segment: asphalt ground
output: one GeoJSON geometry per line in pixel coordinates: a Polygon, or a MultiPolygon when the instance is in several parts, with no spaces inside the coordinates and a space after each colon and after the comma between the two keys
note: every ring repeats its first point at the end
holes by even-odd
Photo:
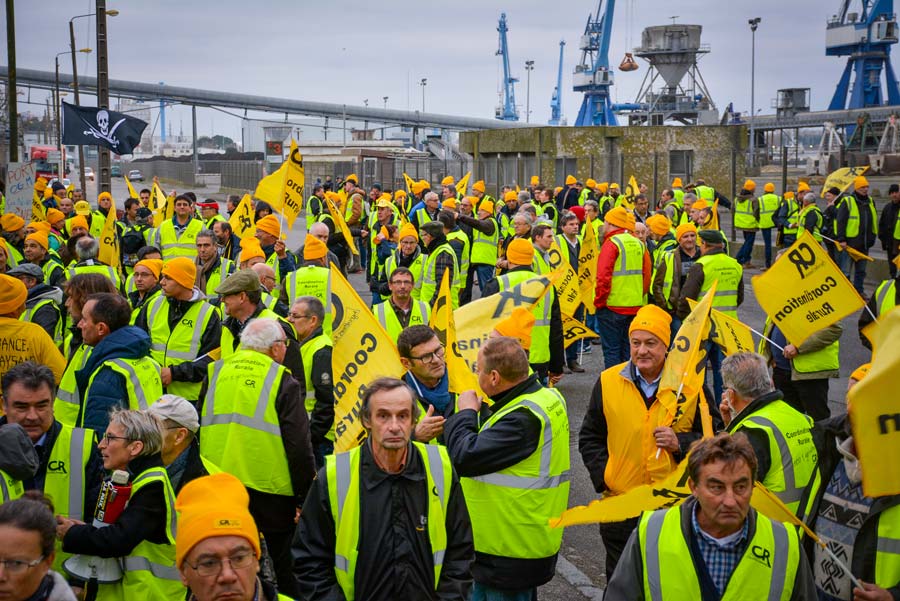
{"type": "MultiPolygon", "coordinates": [[[[605,553],[595,524],[567,528],[564,534],[556,577],[539,591],[539,598],[546,600],[602,599],[606,583],[604,572],[605,553]]],[[[577,436],[586,411],[591,391],[603,367],[601,346],[593,346],[591,353],[583,355],[581,363],[585,370],[583,374],[565,374],[558,387],[568,403],[570,426],[571,471],[569,506],[585,505],[597,497],[577,449],[577,436]]],[[[849,374],[858,366],[870,360],[870,352],[860,344],[856,325],[859,312],[842,319],[843,332],[840,349],[841,377],[830,382],[829,403],[832,414],[846,411],[845,395],[849,374]]],[[[750,277],[761,273],[760,269],[749,269],[744,274],[745,301],[738,311],[740,320],[761,332],[766,318],[753,293],[750,277]]],[[[301,245],[305,234],[304,220],[301,215],[287,235],[288,248],[295,249],[301,245]]],[[[363,274],[350,275],[350,282],[366,302],[371,298],[363,274]]],[[[193,188],[199,198],[213,197],[219,199],[224,215],[224,198],[216,189],[193,188]]],[[[123,180],[116,178],[113,182],[113,194],[116,199],[127,198],[127,191],[123,180]]],[[[96,198],[95,188],[88,182],[88,199],[96,198]]],[[[866,283],[866,294],[871,294],[878,282],[866,283]]],[[[732,253],[736,252],[740,244],[740,240],[732,243],[732,253]]],[[[727,231],[727,216],[723,221],[723,230],[727,231]]],[[[135,184],[135,188],[140,189],[143,185],[135,184]]],[[[711,378],[707,378],[711,388],[711,378]]]]}

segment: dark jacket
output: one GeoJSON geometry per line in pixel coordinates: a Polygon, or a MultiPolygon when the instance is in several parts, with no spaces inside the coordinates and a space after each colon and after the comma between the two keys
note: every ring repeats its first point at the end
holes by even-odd
{"type": "Polygon", "coordinates": [[[48,299],[54,302],[51,304],[46,304],[36,311],[31,317],[31,322],[39,325],[47,332],[51,339],[55,339],[55,333],[58,322],[62,319],[63,293],[59,288],[45,284],[38,284],[28,291],[26,299],[26,309],[30,309],[42,301],[48,299]]]}
{"type": "Polygon", "coordinates": [[[137,359],[150,356],[151,339],[146,332],[134,326],[125,326],[109,334],[95,346],[83,368],[74,372],[81,400],[81,406],[77,424],[83,419],[83,426],[100,433],[105,432],[108,423],[109,411],[114,407],[127,407],[128,392],[125,377],[106,366],[100,367],[105,361],[113,359],[137,359]],[[89,396],[85,397],[92,374],[94,376],[89,396]]]}
{"type": "MultiPolygon", "coordinates": [[[[301,387],[302,393],[305,397],[305,379],[300,351],[300,345],[296,337],[296,333],[291,324],[279,318],[278,322],[287,337],[287,349],[282,363],[297,380],[301,387]]],[[[240,336],[245,326],[253,319],[257,318],[266,307],[260,302],[254,311],[243,323],[231,316],[226,317],[222,323],[222,328],[228,329],[232,336],[233,344],[233,350],[237,350],[240,342],[240,336]]]]}
{"type": "Polygon", "coordinates": [[[900,211],[900,204],[890,201],[883,208],[879,218],[878,227],[878,237],[882,244],[882,249],[890,254],[894,254],[897,247],[897,242],[893,236],[895,227],[900,211]]]}
{"type": "MultiPolygon", "coordinates": [[[[460,601],[466,599],[472,580],[470,568],[473,557],[473,542],[471,525],[458,478],[454,473],[446,518],[447,546],[438,587],[435,591],[432,552],[426,528],[421,527],[427,514],[428,492],[425,485],[425,467],[419,452],[410,446],[403,473],[393,475],[383,472],[374,461],[369,442],[362,444],[360,462],[360,530],[355,578],[355,598],[369,601],[409,599],[460,601]]],[[[335,526],[330,506],[327,475],[323,467],[308,495],[292,547],[295,574],[306,601],[336,601],[346,599],[335,578],[335,526]]]]}
{"type": "MultiPolygon", "coordinates": [[[[591,394],[588,407],[579,433],[578,448],[597,494],[602,493],[607,489],[604,476],[609,457],[607,445],[608,433],[608,425],[603,409],[603,392],[600,378],[598,378],[591,394]]],[[[672,455],[679,461],[685,457],[692,443],[702,437],[702,425],[699,409],[695,414],[691,432],[676,433],[679,443],[680,450],[672,455]]],[[[713,397],[705,385],[702,399],[708,406],[713,423],[713,430],[718,431],[722,426],[722,420],[716,404],[708,401],[713,397]]],[[[621,370],[619,375],[633,382],[637,379],[636,369],[629,360],[621,370]]],[[[649,409],[657,397],[646,398],[640,385],[634,385],[649,409]]],[[[635,432],[639,431],[643,424],[635,424],[635,432]]]]}
{"type": "Polygon", "coordinates": [[[776,401],[783,400],[783,393],[777,389],[754,400],[738,414],[734,416],[726,430],[730,433],[741,432],[745,434],[754,450],[758,461],[757,470],[757,480],[763,481],[771,468],[772,462],[769,437],[764,430],[758,428],[738,427],[737,424],[745,418],[757,412],[766,406],[776,401]]]}
{"type": "MultiPolygon", "coordinates": [[[[433,276],[436,283],[435,290],[433,298],[429,299],[421,298],[421,300],[433,306],[440,292],[440,286],[443,276],[445,270],[449,270],[449,281],[452,283],[454,275],[454,263],[458,263],[454,260],[455,252],[447,253],[442,252],[434,259],[434,272],[433,276]]],[[[444,234],[440,234],[432,239],[430,244],[424,250],[425,254],[429,255],[433,254],[438,247],[447,242],[447,240],[444,234]]]]}
{"type": "MultiPolygon", "coordinates": [[[[93,441],[88,463],[85,469],[83,485],[84,486],[83,515],[80,519],[88,522],[92,520],[101,483],[108,477],[95,441],[93,441]]],[[[46,433],[46,437],[41,445],[34,446],[38,459],[38,465],[37,470],[32,477],[24,479],[23,483],[26,490],[44,490],[47,470],[51,452],[62,428],[61,422],[54,421],[50,428],[46,433]]],[[[0,426],[8,423],[5,415],[0,420],[0,426]]],[[[71,475],[71,467],[67,467],[71,475]]]]}
{"type": "Polygon", "coordinates": [[[573,186],[566,186],[555,196],[555,203],[557,208],[561,211],[572,207],[578,205],[578,200],[581,193],[573,186]]]}
{"type": "MultiPolygon", "coordinates": [[[[687,317],[691,311],[687,299],[699,300],[700,292],[704,283],[705,273],[703,269],[703,265],[695,262],[690,269],[683,285],[676,310],[676,314],[678,318],[683,319],[687,317]]],[[[744,298],[744,293],[743,274],[737,286],[737,306],[742,305],[744,298]]],[[[710,255],[725,253],[724,249],[719,250],[711,250],[705,254],[710,255]]]]}
{"type": "MultiPolygon", "coordinates": [[[[562,374],[565,366],[565,344],[561,313],[558,296],[555,290],[551,286],[550,293],[552,300],[550,316],[550,331],[549,335],[550,359],[547,364],[531,364],[532,368],[539,372],[546,365],[549,373],[562,374]]],[[[499,292],[499,281],[493,277],[484,287],[482,298],[499,292]]],[[[506,273],[521,271],[533,273],[530,265],[528,266],[517,266],[510,269],[506,273]]],[[[538,277],[536,273],[533,277],[538,277]]]]}
{"type": "Polygon", "coordinates": [[[161,294],[161,288],[159,283],[145,293],[143,297],[140,296],[140,292],[138,290],[128,293],[128,300],[133,310],[138,310],[143,308],[146,303],[153,299],[158,293],[161,294]]]}
{"type": "MultiPolygon", "coordinates": [[[[445,422],[444,435],[448,452],[460,477],[475,477],[497,472],[521,462],[536,451],[543,423],[525,407],[511,411],[485,431],[479,432],[480,423],[478,413],[469,409],[460,411],[445,422]]],[[[497,556],[476,551],[472,572],[474,580],[489,587],[508,590],[526,589],[542,585],[550,581],[554,576],[558,555],[536,559],[521,559],[497,556]]],[[[542,388],[535,373],[527,379],[495,397],[491,410],[494,414],[520,396],[537,392],[542,388]]]]}
{"type": "MultiPolygon", "coordinates": [[[[838,440],[842,442],[852,435],[848,414],[843,414],[816,423],[812,429],[813,442],[818,454],[818,465],[822,484],[818,489],[811,509],[809,527],[815,531],[815,518],[819,515],[822,498],[826,491],[827,486],[839,462],[843,459],[837,448],[838,440]]],[[[856,536],[850,570],[853,575],[862,580],[870,583],[875,581],[875,565],[878,522],[882,513],[886,510],[900,504],[900,494],[875,498],[867,516],[856,536]]],[[[813,557],[813,542],[807,536],[803,540],[809,558],[813,557]]],[[[900,599],[900,582],[888,589],[894,599],[900,599]]],[[[809,485],[800,504],[805,504],[813,487],[809,485]]]]}
{"type": "Polygon", "coordinates": [[[855,192],[841,202],[837,209],[837,213],[835,233],[838,242],[846,242],[848,246],[866,254],[876,241],[876,231],[877,223],[873,221],[869,205],[874,202],[870,196],[861,196],[855,192]],[[848,239],[846,233],[850,212],[850,202],[855,199],[859,214],[859,226],[858,235],[848,239]]]}
{"type": "Polygon", "coordinates": [[[187,483],[193,480],[210,474],[209,472],[201,459],[198,440],[195,438],[188,447],[169,465],[165,467],[176,496],[187,483]]]}
{"type": "MultiPolygon", "coordinates": [[[[315,447],[325,442],[325,436],[334,427],[334,383],[332,375],[332,345],[326,345],[314,353],[311,364],[311,383],[314,389],[315,401],[314,407],[310,417],[310,432],[311,444],[315,447]]],[[[315,339],[323,333],[321,325],[303,342],[315,339]]]]}
{"type": "MultiPolygon", "coordinates": [[[[145,485],[135,494],[131,496],[126,507],[115,523],[103,528],[97,528],[90,524],[72,526],[63,539],[63,550],[69,553],[89,555],[107,558],[127,556],[141,542],[145,540],[155,544],[167,544],[167,502],[162,482],[152,482],[145,485]]],[[[159,453],[134,458],[127,468],[130,474],[130,481],[144,471],[153,467],[164,468],[159,453]]]]}
{"type": "MultiPolygon", "coordinates": [[[[619,562],[606,590],[605,598],[635,601],[645,600],[643,578],[643,562],[639,539],[638,528],[630,536],[619,562]]],[[[681,512],[681,529],[690,550],[691,558],[696,570],[700,587],[701,597],[698,601],[719,601],[721,598],[709,574],[695,536],[692,521],[692,515],[695,511],[697,501],[695,497],[689,497],[683,505],[669,510],[681,512]]],[[[809,566],[806,555],[801,544],[797,575],[793,583],[791,601],[813,601],[817,598],[812,571],[809,566]]],[[[757,520],[762,519],[756,510],[751,508],[746,518],[749,522],[748,531],[748,542],[755,535],[757,520]]]]}

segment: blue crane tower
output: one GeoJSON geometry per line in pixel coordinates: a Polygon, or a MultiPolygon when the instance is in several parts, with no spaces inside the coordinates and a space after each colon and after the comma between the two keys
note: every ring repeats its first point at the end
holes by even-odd
{"type": "Polygon", "coordinates": [[[499,33],[499,47],[496,55],[501,56],[503,65],[503,105],[496,107],[495,116],[498,119],[508,121],[519,121],[519,116],[515,101],[514,84],[520,80],[511,76],[507,39],[507,33],[506,14],[502,13],[499,20],[499,25],[497,29],[499,33]]]}
{"type": "Polygon", "coordinates": [[[609,90],[613,82],[613,74],[609,67],[608,55],[615,3],[615,0],[606,0],[606,10],[603,9],[604,0],[599,0],[597,11],[595,16],[589,15],[581,41],[580,48],[582,52],[581,62],[576,66],[573,77],[573,90],[585,94],[574,126],[619,125],[611,107],[609,90]]]}
{"type": "Polygon", "coordinates": [[[551,108],[551,117],[547,124],[555,126],[565,125],[565,121],[561,115],[561,97],[562,75],[565,40],[560,40],[559,45],[560,50],[557,82],[553,92],[550,106],[551,108]]]}
{"type": "Polygon", "coordinates": [[[849,12],[851,0],[843,0],[838,14],[828,21],[826,28],[826,56],[850,56],[837,86],[828,110],[853,109],[900,104],[900,89],[890,59],[891,46],[898,42],[897,22],[893,9],[893,0],[858,0],[862,12],[849,12]],[[886,99],[882,86],[881,78],[882,70],[886,71],[886,99]],[[850,81],[852,72],[856,76],[851,87],[850,81]]]}

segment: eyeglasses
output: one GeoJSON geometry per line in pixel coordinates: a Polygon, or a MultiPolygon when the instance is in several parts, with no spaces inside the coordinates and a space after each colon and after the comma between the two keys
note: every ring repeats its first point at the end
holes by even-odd
{"type": "Polygon", "coordinates": [[[2,566],[5,571],[11,574],[18,574],[24,572],[26,569],[35,567],[45,559],[44,554],[42,556],[32,561],[28,561],[13,559],[0,559],[0,566],[2,566]]]}
{"type": "Polygon", "coordinates": [[[101,437],[101,441],[106,441],[107,443],[113,440],[123,440],[132,441],[135,439],[121,436],[110,435],[109,433],[103,433],[105,434],[101,437]]]}
{"type": "Polygon", "coordinates": [[[410,355],[409,359],[421,361],[421,362],[426,364],[431,363],[437,358],[443,358],[445,355],[445,349],[441,346],[436,349],[435,351],[418,356],[410,355]]]}
{"type": "Polygon", "coordinates": [[[292,319],[309,319],[313,317],[310,315],[303,315],[292,313],[290,313],[289,316],[292,319]]]}
{"type": "Polygon", "coordinates": [[[217,576],[221,572],[224,562],[228,562],[232,570],[238,570],[247,568],[251,566],[254,555],[251,551],[237,553],[225,559],[215,557],[205,558],[198,561],[195,565],[185,561],[185,563],[197,572],[200,576],[205,577],[217,576]]]}

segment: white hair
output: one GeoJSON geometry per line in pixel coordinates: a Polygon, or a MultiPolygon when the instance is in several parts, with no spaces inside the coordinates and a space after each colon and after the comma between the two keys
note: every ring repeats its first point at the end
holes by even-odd
{"type": "Polygon", "coordinates": [[[265,353],[268,352],[277,341],[284,338],[284,331],[276,319],[270,318],[257,318],[248,322],[240,336],[241,346],[247,349],[265,353]]]}

